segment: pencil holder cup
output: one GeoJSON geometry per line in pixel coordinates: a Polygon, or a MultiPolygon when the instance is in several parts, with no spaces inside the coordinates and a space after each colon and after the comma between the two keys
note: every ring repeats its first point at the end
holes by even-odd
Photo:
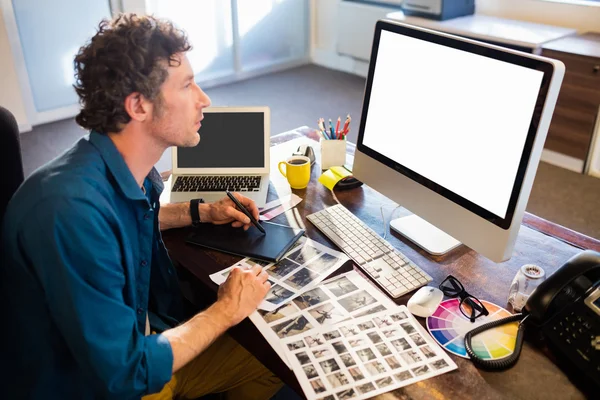
{"type": "Polygon", "coordinates": [[[320,139],[321,151],[321,169],[325,170],[330,168],[334,166],[343,166],[346,162],[346,140],[330,140],[320,139]]]}

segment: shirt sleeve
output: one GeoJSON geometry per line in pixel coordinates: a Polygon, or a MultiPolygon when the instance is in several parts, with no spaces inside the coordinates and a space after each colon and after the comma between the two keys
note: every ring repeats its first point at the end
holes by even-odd
{"type": "Polygon", "coordinates": [[[20,233],[20,239],[43,288],[50,314],[82,371],[88,374],[95,391],[109,398],[138,398],[145,394],[157,392],[171,379],[173,360],[172,350],[169,341],[162,335],[144,336],[137,328],[136,310],[125,302],[123,292],[138,290],[129,286],[123,262],[117,218],[110,214],[110,206],[103,207],[88,199],[55,199],[38,206],[29,216],[28,230],[20,233]]]}

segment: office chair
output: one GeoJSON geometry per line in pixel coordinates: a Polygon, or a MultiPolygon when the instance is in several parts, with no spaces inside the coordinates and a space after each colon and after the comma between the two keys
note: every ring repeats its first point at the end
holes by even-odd
{"type": "Polygon", "coordinates": [[[18,125],[12,113],[6,109],[0,106],[0,171],[3,181],[2,185],[4,188],[0,193],[0,228],[9,201],[24,179],[24,175],[21,154],[18,125]]]}

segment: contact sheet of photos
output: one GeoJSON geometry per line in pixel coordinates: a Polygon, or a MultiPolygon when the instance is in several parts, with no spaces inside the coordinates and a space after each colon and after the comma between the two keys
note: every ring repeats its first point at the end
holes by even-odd
{"type": "Polygon", "coordinates": [[[230,267],[211,275],[211,280],[219,285],[224,282],[233,267],[251,268],[256,265],[261,265],[269,275],[269,280],[272,286],[266,296],[264,301],[260,304],[259,309],[267,311],[272,311],[296,297],[300,294],[318,285],[326,277],[343,265],[349,259],[345,254],[331,249],[303,236],[288,253],[277,264],[269,263],[249,258],[244,259],[230,267]]]}
{"type": "Polygon", "coordinates": [[[269,312],[262,310],[257,311],[250,316],[251,320],[286,364],[291,368],[291,364],[283,352],[281,340],[296,335],[309,332],[314,329],[324,325],[331,325],[349,318],[372,314],[383,310],[395,308],[396,304],[381,292],[373,288],[370,282],[366,280],[355,271],[351,271],[323,282],[318,286],[301,294],[292,301],[269,312]]]}
{"type": "Polygon", "coordinates": [[[408,311],[405,306],[399,306],[392,309],[338,323],[334,326],[323,326],[293,337],[283,339],[286,354],[307,398],[325,400],[364,399],[383,393],[456,369],[456,365],[440,346],[439,347],[408,311]]]}

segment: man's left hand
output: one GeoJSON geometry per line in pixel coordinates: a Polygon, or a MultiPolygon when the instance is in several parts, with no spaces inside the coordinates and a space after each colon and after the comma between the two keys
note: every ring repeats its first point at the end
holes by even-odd
{"type": "MultiPolygon", "coordinates": [[[[232,227],[243,227],[246,231],[251,225],[250,220],[243,212],[239,211],[233,202],[227,197],[213,203],[207,204],[200,204],[199,207],[208,206],[206,210],[200,209],[201,221],[219,225],[228,223],[232,223],[232,227]]],[[[257,220],[259,220],[259,211],[254,201],[238,193],[232,193],[238,200],[253,216],[257,220]]]]}

